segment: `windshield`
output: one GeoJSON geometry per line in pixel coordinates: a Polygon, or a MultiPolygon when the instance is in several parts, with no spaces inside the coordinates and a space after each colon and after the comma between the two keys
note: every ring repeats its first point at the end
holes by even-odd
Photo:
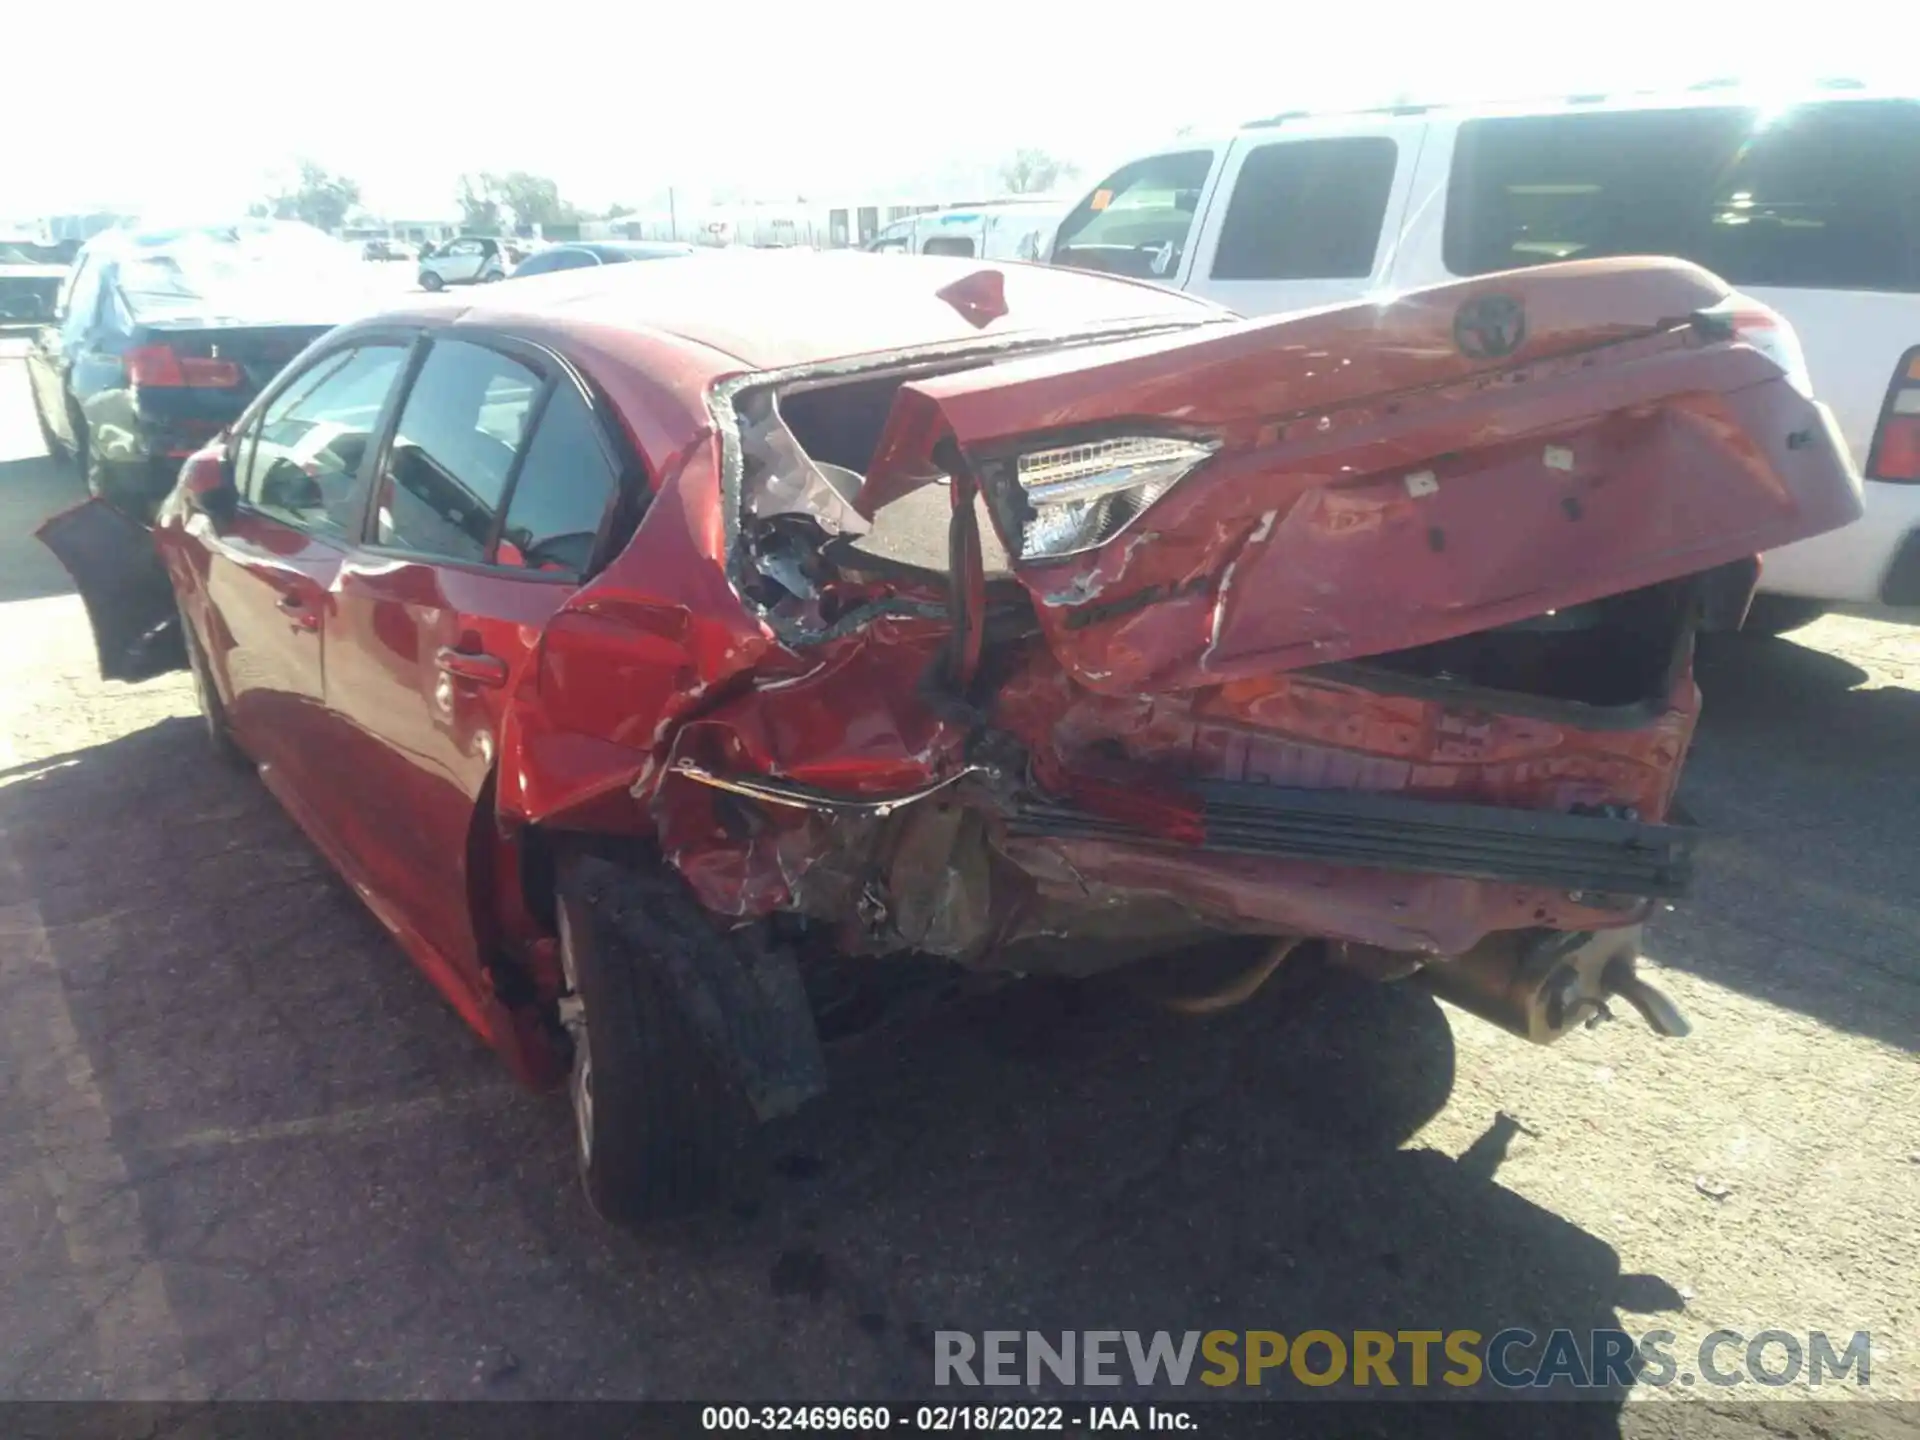
{"type": "Polygon", "coordinates": [[[1071,211],[1058,228],[1052,255],[1055,264],[1149,280],[1171,280],[1178,270],[1213,157],[1211,149],[1159,155],[1131,163],[1110,175],[1071,211]]]}
{"type": "Polygon", "coordinates": [[[293,224],[266,225],[180,232],[127,253],[117,266],[119,291],[138,311],[197,316],[257,312],[265,308],[286,308],[290,300],[305,305],[362,285],[365,274],[353,249],[308,226],[293,224]]]}

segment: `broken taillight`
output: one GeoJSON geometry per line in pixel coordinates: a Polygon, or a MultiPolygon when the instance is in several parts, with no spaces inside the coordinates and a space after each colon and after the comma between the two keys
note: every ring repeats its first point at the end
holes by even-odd
{"type": "Polygon", "coordinates": [[[1020,558],[1034,561],[1063,557],[1105,543],[1177,481],[1214,453],[1218,444],[1172,437],[1124,436],[1030,452],[1018,456],[1014,472],[1028,511],[1020,539],[1020,558]]]}
{"type": "Polygon", "coordinates": [[[1866,469],[1866,478],[1893,483],[1920,483],[1920,347],[1915,347],[1902,357],[1882,408],[1866,469]]]}

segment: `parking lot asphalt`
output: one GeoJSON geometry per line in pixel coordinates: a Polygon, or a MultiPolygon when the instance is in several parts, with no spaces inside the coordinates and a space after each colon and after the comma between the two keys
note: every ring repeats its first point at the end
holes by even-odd
{"type": "MultiPolygon", "coordinates": [[[[1538,1050],[1407,990],[1338,987],[1303,1002],[1281,988],[1205,1021],[1167,1017],[1104,987],[1033,989],[950,1009],[834,1054],[834,1091],[773,1135],[776,1166],[759,1203],[637,1241],[606,1230],[587,1210],[573,1178],[564,1099],[518,1092],[259,787],[207,760],[184,676],[124,688],[98,681],[81,604],[29,531],[80,487],[40,451],[16,350],[0,352],[0,1314],[0,1398],[878,1398],[926,1391],[935,1329],[1548,1329],[1872,1331],[1874,1396],[1920,1399],[1920,847],[1920,629],[1832,617],[1788,639],[1716,645],[1701,660],[1708,709],[1684,798],[1716,836],[1697,893],[1649,931],[1650,968],[1696,1023],[1690,1039],[1662,1042],[1625,1018],[1538,1050]]],[[[1579,1433],[1825,1435],[1808,1407],[1747,1411],[1752,1388],[1588,1407],[1579,1433]]]]}

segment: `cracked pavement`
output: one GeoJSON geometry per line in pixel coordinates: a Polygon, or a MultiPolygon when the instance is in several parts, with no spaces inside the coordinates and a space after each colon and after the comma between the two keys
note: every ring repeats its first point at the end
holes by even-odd
{"type": "MultiPolygon", "coordinates": [[[[770,1136],[778,1162],[759,1205],[634,1241],[596,1223],[574,1184],[564,1099],[520,1093],[259,788],[207,758],[184,675],[126,688],[99,683],[81,605],[29,529],[79,490],[39,449],[16,349],[0,362],[0,1398],[878,1398],[926,1391],[935,1328],[1631,1328],[1874,1331],[1874,1393],[1920,1399],[1920,1066],[1920,849],[1920,629],[1832,617],[1785,641],[1723,644],[1702,657],[1708,714],[1686,785],[1687,804],[1716,835],[1697,894],[1650,929],[1651,970],[1696,1023],[1690,1040],[1663,1043],[1625,1019],[1539,1051],[1411,992],[1341,985],[1304,1000],[1277,984],[1241,1010],[1198,1022],[1150,1012],[1111,987],[1037,988],[951,1008],[833,1054],[834,1092],[770,1136]]],[[[1753,1387],[1705,1403],[1589,1406],[1593,1434],[1810,1434],[1791,1407],[1740,1412],[1753,1387]]]]}

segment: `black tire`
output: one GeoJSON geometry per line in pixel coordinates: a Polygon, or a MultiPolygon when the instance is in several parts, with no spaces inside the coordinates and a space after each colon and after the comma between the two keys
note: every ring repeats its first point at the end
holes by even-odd
{"type": "Polygon", "coordinates": [[[439,293],[444,287],[445,281],[437,272],[430,270],[423,270],[419,277],[419,282],[422,288],[431,293],[439,293]]]}
{"type": "Polygon", "coordinates": [[[1809,624],[1826,614],[1829,607],[1821,601],[1779,595],[1761,594],[1754,597],[1740,633],[1764,637],[1778,636],[1809,624]]]}
{"type": "Polygon", "coordinates": [[[209,745],[214,755],[222,764],[241,771],[252,771],[254,764],[233,735],[207,660],[198,638],[182,611],[178,621],[194,689],[202,714],[209,745]]]}
{"type": "Polygon", "coordinates": [[[743,1175],[756,1125],[741,1093],[700,1038],[666,968],[675,961],[700,969],[704,955],[728,943],[677,875],[656,864],[619,862],[579,850],[559,857],[556,897],[562,960],[571,992],[561,1012],[576,1050],[571,1084],[577,1164],[589,1201],[603,1219],[626,1230],[705,1209],[727,1196],[731,1182],[743,1175]]]}

